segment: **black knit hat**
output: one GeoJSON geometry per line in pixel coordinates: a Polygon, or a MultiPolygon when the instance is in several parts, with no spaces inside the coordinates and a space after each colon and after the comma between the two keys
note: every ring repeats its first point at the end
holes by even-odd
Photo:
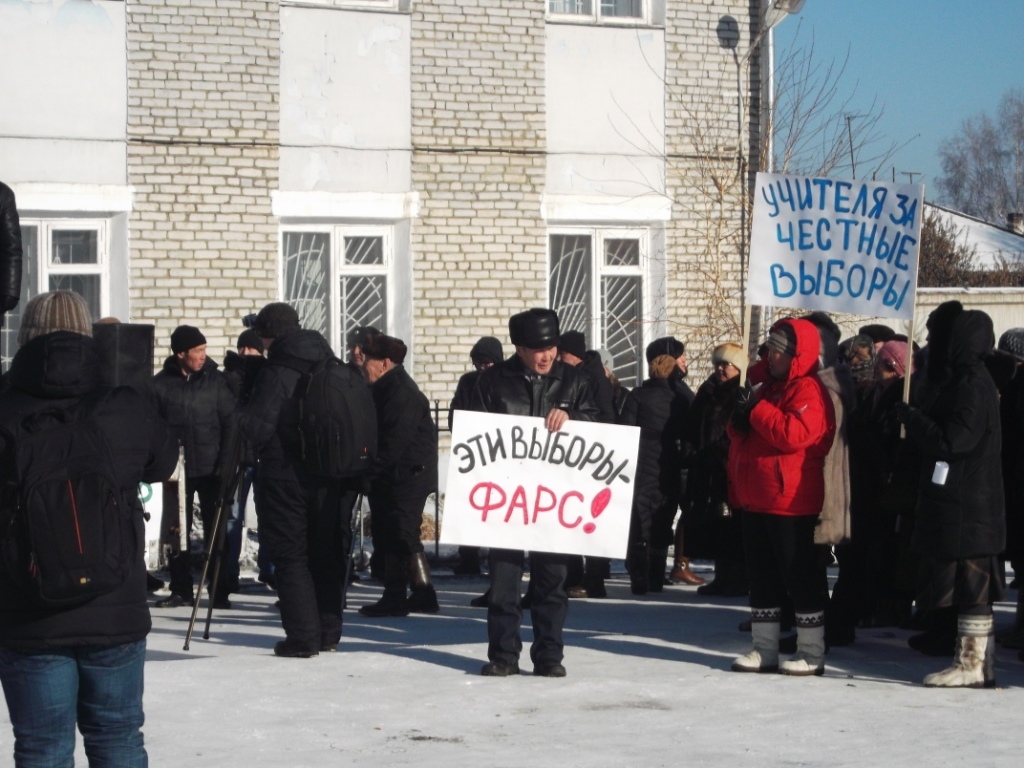
{"type": "Polygon", "coordinates": [[[299,317],[295,309],[286,303],[280,302],[275,302],[267,305],[258,313],[253,327],[261,337],[275,339],[300,329],[299,317]]]}
{"type": "Polygon", "coordinates": [[[181,325],[172,332],[170,339],[172,352],[176,354],[182,353],[207,343],[206,338],[198,328],[188,325],[181,325]]]}
{"type": "Polygon", "coordinates": [[[685,344],[674,337],[662,337],[650,343],[647,347],[645,353],[646,359],[649,365],[659,355],[666,354],[675,359],[685,353],[685,344]]]}
{"type": "Polygon", "coordinates": [[[263,345],[259,334],[255,331],[251,329],[247,329],[238,336],[236,345],[236,349],[251,348],[263,351],[263,345]]]}
{"type": "Polygon", "coordinates": [[[578,358],[583,359],[586,353],[586,346],[584,334],[579,331],[567,331],[561,335],[558,347],[560,351],[569,353],[578,358]]]}
{"type": "Polygon", "coordinates": [[[1024,328],[1011,328],[1003,333],[1000,337],[998,343],[998,349],[1008,353],[1020,361],[1024,361],[1024,328]]]}
{"type": "Polygon", "coordinates": [[[473,347],[470,353],[471,360],[475,364],[484,364],[488,363],[495,364],[500,363],[503,359],[504,355],[501,343],[497,338],[488,336],[479,339],[473,347]]]}
{"type": "Polygon", "coordinates": [[[532,349],[545,349],[558,346],[560,337],[558,316],[556,312],[550,309],[540,308],[533,308],[512,316],[509,321],[509,332],[511,341],[514,345],[532,349]]]}

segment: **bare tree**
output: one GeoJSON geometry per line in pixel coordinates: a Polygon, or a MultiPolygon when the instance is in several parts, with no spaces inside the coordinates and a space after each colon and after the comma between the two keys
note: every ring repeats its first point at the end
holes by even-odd
{"type": "Polygon", "coordinates": [[[942,216],[934,207],[926,207],[922,223],[918,276],[918,285],[922,287],[1017,287],[1024,286],[1024,263],[997,254],[995,266],[988,268],[981,268],[976,247],[967,245],[961,237],[961,231],[951,219],[942,216]]]}
{"type": "Polygon", "coordinates": [[[998,225],[1004,225],[1008,213],[1024,212],[1024,88],[1008,91],[1002,98],[995,119],[984,112],[963,122],[959,134],[943,142],[939,150],[944,175],[935,180],[942,199],[948,206],[998,225]]]}

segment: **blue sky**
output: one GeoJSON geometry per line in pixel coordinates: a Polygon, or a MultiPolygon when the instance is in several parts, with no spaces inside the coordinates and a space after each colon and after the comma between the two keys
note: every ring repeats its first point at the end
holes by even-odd
{"type": "MultiPolygon", "coordinates": [[[[876,97],[884,112],[878,127],[885,144],[911,142],[896,153],[881,179],[891,180],[894,165],[898,182],[910,181],[905,170],[924,174],[912,177],[915,184],[924,181],[926,198],[939,202],[933,180],[942,173],[937,150],[942,142],[956,134],[964,120],[985,111],[994,118],[1002,95],[1013,88],[1024,88],[1024,0],[807,0],[801,12],[782,21],[775,29],[777,55],[793,43],[814,45],[816,59],[843,61],[849,49],[849,62],[839,90],[845,95],[855,91],[854,112],[865,112],[876,97]]],[[[831,175],[849,176],[849,165],[831,175]]]]}

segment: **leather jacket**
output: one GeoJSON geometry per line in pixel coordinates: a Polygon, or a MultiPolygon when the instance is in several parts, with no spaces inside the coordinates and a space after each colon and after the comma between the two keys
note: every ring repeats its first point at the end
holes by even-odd
{"type": "Polygon", "coordinates": [[[536,374],[526,368],[518,356],[513,356],[481,372],[472,399],[472,409],[492,413],[527,416],[544,417],[554,408],[566,411],[571,420],[598,421],[599,412],[589,378],[583,371],[556,360],[550,372],[544,375],[536,374]]]}
{"type": "Polygon", "coordinates": [[[20,294],[22,274],[22,248],[20,224],[13,191],[7,186],[0,182],[0,313],[11,310],[16,306],[20,294]]]}

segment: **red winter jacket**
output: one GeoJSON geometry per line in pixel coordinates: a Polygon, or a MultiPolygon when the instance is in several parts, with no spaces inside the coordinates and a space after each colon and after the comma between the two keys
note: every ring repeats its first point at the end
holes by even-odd
{"type": "Polygon", "coordinates": [[[796,351],[788,377],[785,381],[770,379],[753,395],[749,431],[741,431],[730,425],[728,430],[731,440],[727,469],[730,504],[743,510],[781,515],[817,515],[821,512],[824,498],[824,463],[836,430],[834,409],[826,390],[816,375],[820,342],[818,329],[809,321],[798,319],[779,321],[791,326],[796,335],[796,351]]]}

